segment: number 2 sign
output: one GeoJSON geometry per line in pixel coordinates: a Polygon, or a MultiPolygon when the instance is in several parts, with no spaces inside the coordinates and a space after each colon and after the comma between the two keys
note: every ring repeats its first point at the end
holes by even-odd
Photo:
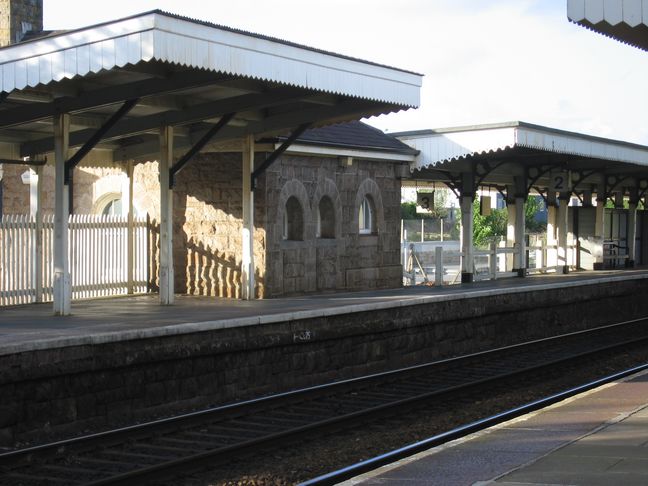
{"type": "Polygon", "coordinates": [[[572,188],[571,185],[571,179],[569,171],[552,171],[550,174],[549,190],[556,192],[570,192],[572,188]]]}

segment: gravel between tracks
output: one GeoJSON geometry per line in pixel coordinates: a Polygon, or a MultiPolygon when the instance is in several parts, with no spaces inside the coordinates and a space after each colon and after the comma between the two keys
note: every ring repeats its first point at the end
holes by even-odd
{"type": "Polygon", "coordinates": [[[370,424],[357,429],[323,436],[306,443],[292,445],[229,463],[225,466],[204,469],[173,480],[166,484],[194,486],[238,486],[287,485],[294,484],[412,443],[453,428],[563,390],[627,368],[648,362],[648,344],[613,355],[585,361],[577,366],[570,365],[556,370],[550,375],[524,381],[524,386],[511,389],[520,384],[509,382],[494,387],[488,397],[478,398],[468,396],[450,410],[433,405],[420,408],[402,417],[384,420],[381,424],[370,424]]]}

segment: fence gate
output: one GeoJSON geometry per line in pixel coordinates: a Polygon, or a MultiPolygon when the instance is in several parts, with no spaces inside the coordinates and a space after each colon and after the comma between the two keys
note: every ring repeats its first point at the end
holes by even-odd
{"type": "MultiPolygon", "coordinates": [[[[127,216],[71,215],[69,221],[69,264],[72,286],[72,299],[79,299],[147,292],[149,285],[151,225],[146,218],[134,218],[130,232],[127,216]]],[[[0,217],[0,306],[49,301],[53,300],[53,245],[54,215],[44,217],[39,225],[31,215],[11,215],[0,217]]]]}

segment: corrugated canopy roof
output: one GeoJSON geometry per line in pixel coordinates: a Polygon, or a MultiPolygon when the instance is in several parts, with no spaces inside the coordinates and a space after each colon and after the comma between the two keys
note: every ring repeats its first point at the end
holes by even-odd
{"type": "Polygon", "coordinates": [[[51,117],[63,111],[71,114],[70,147],[78,147],[89,141],[99,128],[129,100],[135,101],[133,107],[103,135],[97,147],[114,151],[116,159],[146,158],[157,153],[159,126],[176,125],[176,148],[189,147],[225,114],[236,114],[215,137],[214,141],[236,138],[249,134],[263,135],[284,133],[306,122],[317,126],[418,107],[422,75],[263,36],[158,11],[154,11],[77,30],[58,32],[0,49],[0,157],[28,157],[53,150],[51,117]]]}
{"type": "Polygon", "coordinates": [[[476,164],[481,164],[479,180],[485,184],[510,184],[514,175],[533,169],[538,175],[534,183],[540,187],[547,183],[548,172],[555,169],[572,171],[590,177],[597,174],[628,180],[628,185],[633,185],[640,179],[648,181],[648,147],[636,144],[550,128],[523,122],[515,122],[393,133],[398,138],[420,152],[415,161],[411,163],[412,177],[430,180],[448,180],[447,174],[476,170],[476,164]]]}
{"type": "Polygon", "coordinates": [[[598,0],[568,0],[567,7],[569,20],[601,34],[611,37],[619,41],[644,50],[648,50],[648,0],[614,0],[610,1],[598,0]]]}

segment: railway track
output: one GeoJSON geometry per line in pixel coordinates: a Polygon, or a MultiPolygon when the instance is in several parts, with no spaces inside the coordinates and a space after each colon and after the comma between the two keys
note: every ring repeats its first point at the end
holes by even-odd
{"type": "Polygon", "coordinates": [[[410,407],[430,399],[476,386],[483,386],[505,378],[618,347],[648,340],[648,318],[646,318],[445,360],[408,368],[286,393],[83,437],[0,454],[0,485],[57,485],[142,484],[146,481],[165,478],[185,468],[225,462],[230,458],[320,433],[356,425],[383,415],[392,415],[404,407],[410,407]]]}

